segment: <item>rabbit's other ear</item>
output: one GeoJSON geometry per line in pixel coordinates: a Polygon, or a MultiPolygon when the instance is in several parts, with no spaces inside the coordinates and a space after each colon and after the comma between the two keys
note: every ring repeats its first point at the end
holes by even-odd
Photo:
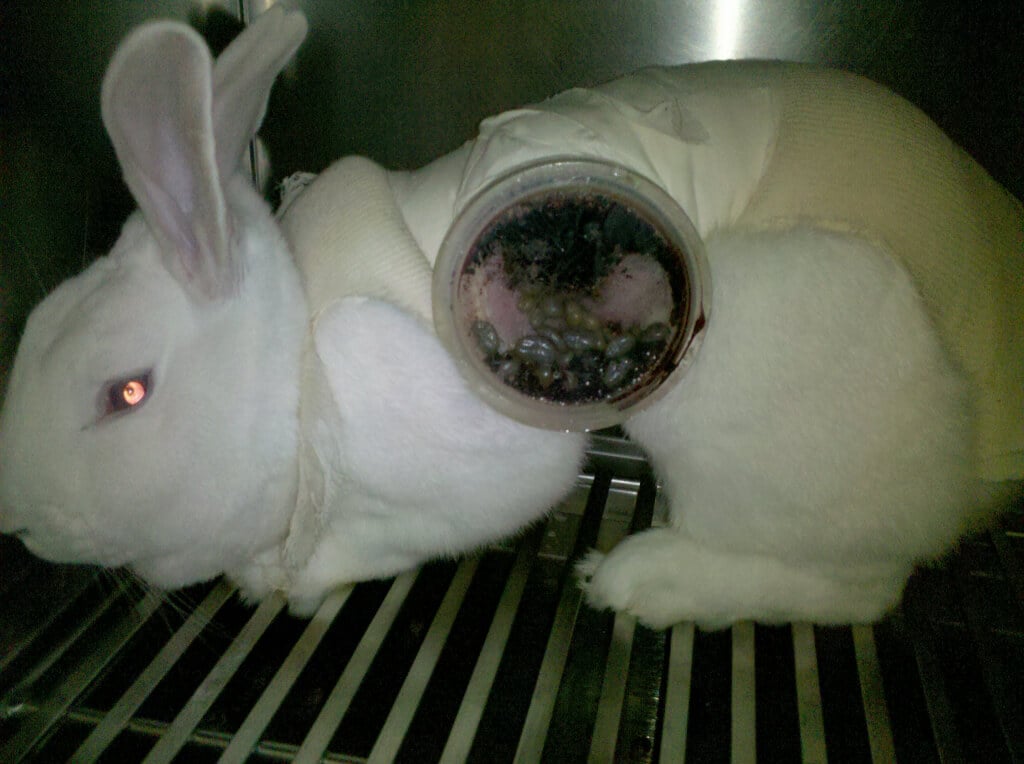
{"type": "Polygon", "coordinates": [[[231,295],[237,288],[243,269],[231,249],[232,226],[222,186],[236,171],[245,148],[260,126],[274,79],[305,37],[307,25],[304,15],[276,7],[263,14],[227,48],[214,66],[206,44],[191,28],[175,22],[156,22],[140,27],[121,44],[108,69],[102,92],[102,116],[118,157],[127,184],[160,245],[165,265],[195,300],[211,300],[231,295]]]}
{"type": "Polygon", "coordinates": [[[113,144],[127,185],[159,243],[165,266],[194,299],[206,302],[233,294],[241,278],[241,266],[232,255],[230,224],[217,164],[212,117],[212,60],[206,44],[198,34],[184,24],[162,21],[140,26],[119,45],[105,76],[101,96],[103,120],[113,144]]]}
{"type": "Polygon", "coordinates": [[[263,119],[272,86],[276,78],[301,44],[307,32],[307,21],[300,12],[287,12],[279,6],[274,6],[262,14],[227,47],[215,62],[213,72],[213,118],[217,163],[222,176],[227,177],[236,170],[263,119]]]}

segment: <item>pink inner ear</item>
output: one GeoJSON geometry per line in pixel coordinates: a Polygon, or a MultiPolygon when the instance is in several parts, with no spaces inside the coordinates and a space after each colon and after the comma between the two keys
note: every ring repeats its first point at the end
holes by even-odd
{"type": "Polygon", "coordinates": [[[167,21],[147,24],[134,31],[119,47],[104,79],[102,99],[104,121],[114,146],[128,186],[161,245],[161,253],[168,270],[191,295],[203,301],[230,296],[239,281],[240,265],[233,261],[226,207],[216,163],[211,108],[211,57],[204,41],[190,28],[167,21]]]}

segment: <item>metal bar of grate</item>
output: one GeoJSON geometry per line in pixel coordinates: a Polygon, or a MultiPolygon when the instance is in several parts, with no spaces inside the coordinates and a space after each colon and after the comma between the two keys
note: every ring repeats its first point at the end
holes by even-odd
{"type": "Polygon", "coordinates": [[[317,764],[327,748],[336,729],[352,701],[382,642],[418,575],[419,569],[401,575],[394,580],[385,598],[352,655],[346,667],[316,719],[294,759],[301,764],[317,764]]]}
{"type": "Polygon", "coordinates": [[[957,732],[955,715],[947,694],[940,658],[935,647],[936,636],[932,625],[918,616],[917,620],[918,626],[913,641],[913,648],[924,693],[932,731],[941,764],[961,764],[965,762],[962,743],[957,732]]]}
{"type": "MultiPolygon", "coordinates": [[[[292,762],[298,746],[293,744],[274,741],[260,741],[249,753],[262,759],[285,762],[292,762]]],[[[231,734],[201,727],[194,730],[189,737],[189,742],[210,749],[226,750],[231,740],[231,734]]],[[[169,727],[169,724],[149,719],[137,719],[133,719],[125,726],[125,730],[150,738],[157,739],[163,735],[169,727]]],[[[72,709],[67,715],[68,720],[83,724],[94,726],[102,722],[102,714],[94,711],[72,709]]],[[[321,760],[322,764],[332,764],[337,761],[346,764],[352,764],[352,757],[327,753],[321,760]]],[[[180,755],[178,760],[185,760],[180,755]]]]}
{"type": "Polygon", "coordinates": [[[752,622],[739,622],[732,627],[731,735],[731,761],[737,764],[756,761],[756,720],[754,626],[752,622]]]}
{"type": "Polygon", "coordinates": [[[563,588],[562,596],[560,600],[526,718],[515,757],[516,762],[534,762],[540,759],[566,662],[577,613],[581,603],[582,594],[572,581],[567,581],[563,588]]]}
{"type": "Polygon", "coordinates": [[[827,756],[818,669],[813,626],[807,623],[794,623],[791,628],[792,633],[796,679],[797,701],[802,761],[806,764],[825,764],[827,756]]]}
{"type": "Polygon", "coordinates": [[[620,613],[615,616],[610,647],[606,662],[600,698],[591,741],[588,762],[615,762],[616,745],[625,695],[636,621],[633,616],[620,613]]]}
{"type": "MultiPolygon", "coordinates": [[[[26,718],[24,724],[0,751],[0,762],[17,761],[43,738],[53,725],[59,722],[77,697],[85,690],[124,645],[159,607],[162,602],[161,595],[150,592],[92,644],[88,653],[76,666],[74,670],[38,704],[31,716],[26,718]]],[[[81,637],[85,630],[77,628],[76,633],[81,637]]],[[[111,603],[104,603],[104,613],[111,603]]],[[[90,623],[95,622],[96,618],[90,618],[90,623]]]]}
{"type": "Polygon", "coordinates": [[[66,652],[73,645],[123,596],[123,592],[115,590],[110,592],[84,617],[75,623],[73,628],[66,633],[60,635],[59,641],[48,650],[44,656],[37,660],[30,672],[25,676],[0,699],[0,708],[9,706],[24,688],[35,684],[66,652]]]}
{"type": "Polygon", "coordinates": [[[1009,522],[1005,518],[1001,525],[990,531],[990,537],[1004,574],[1010,587],[1010,591],[1018,607],[1024,611],[1024,556],[1014,549],[1010,542],[1011,537],[1020,537],[1019,533],[1009,527],[1009,522]]]}
{"type": "Polygon", "coordinates": [[[124,693],[73,755],[72,760],[83,763],[95,761],[120,732],[156,686],[164,677],[193,641],[209,623],[220,608],[234,592],[234,587],[222,579],[210,592],[132,684],[124,693]]]}
{"type": "Polygon", "coordinates": [[[331,594],[317,611],[293,648],[241,725],[219,760],[219,764],[240,764],[248,758],[263,732],[274,716],[352,591],[350,586],[331,594]]]}
{"type": "Polygon", "coordinates": [[[960,562],[961,574],[958,578],[968,628],[980,662],[982,676],[996,721],[1012,760],[1017,763],[1024,760],[1024,707],[1015,686],[1017,680],[1006,665],[997,643],[997,637],[988,625],[990,612],[984,599],[973,595],[966,587],[971,573],[960,562]]]}
{"type": "Polygon", "coordinates": [[[760,632],[750,623],[735,624],[730,634],[698,636],[693,624],[681,624],[657,640],[626,615],[581,615],[582,597],[571,574],[572,566],[591,545],[605,551],[626,532],[640,531],[656,497],[652,480],[622,480],[602,469],[584,477],[561,511],[570,520],[537,526],[517,545],[492,550],[516,555],[502,585],[488,573],[487,586],[503,586],[495,612],[465,613],[483,562],[463,561],[453,575],[397,578],[381,605],[359,616],[372,621],[322,706],[319,687],[298,700],[315,720],[305,740],[261,739],[304,672],[313,666],[352,589],[329,597],[307,627],[267,631],[283,603],[247,624],[170,724],[134,716],[176,664],[192,658],[188,649],[207,622],[231,617],[219,611],[232,594],[229,584],[219,583],[163,645],[140,646],[139,630],[163,600],[156,596],[137,605],[95,589],[66,613],[75,636],[46,633],[25,658],[41,659],[43,666],[10,666],[34,680],[4,694],[24,701],[20,713],[2,721],[18,742],[0,741],[0,760],[59,759],[87,762],[111,755],[106,748],[152,744],[151,758],[167,761],[200,752],[229,764],[256,758],[262,761],[364,762],[363,758],[327,748],[365,692],[371,705],[388,699],[374,698],[365,678],[392,630],[414,584],[440,600],[423,641],[401,647],[410,669],[390,705],[373,710],[383,722],[377,740],[363,739],[370,761],[392,761],[425,745],[451,764],[478,752],[487,759],[487,741],[476,739],[485,714],[511,703],[526,713],[525,725],[507,731],[519,761],[558,760],[563,750],[592,762],[701,760],[709,754],[739,762],[774,751],[784,758],[820,763],[848,754],[847,744],[874,762],[895,762],[896,742],[911,746],[920,734],[944,764],[977,759],[976,751],[997,751],[1016,761],[1022,713],[1013,688],[1015,579],[1003,580],[997,565],[1019,565],[1011,536],[998,536],[995,548],[973,543],[971,558],[984,566],[980,572],[954,560],[948,586],[911,591],[904,606],[906,628],[876,633],[872,627],[852,627],[841,644],[806,623],[791,626],[796,709],[788,702],[792,689],[759,686],[789,661],[785,631],[760,632]],[[548,633],[529,635],[544,653],[532,686],[496,684],[520,616],[548,633]],[[454,625],[475,616],[474,633],[484,636],[466,685],[441,687],[437,671],[454,625]],[[144,667],[107,712],[76,703],[123,649],[127,664],[144,667]],[[232,676],[264,651],[275,661],[272,678],[251,708],[224,695],[232,676]],[[965,726],[955,710],[964,681],[993,714],[982,732],[965,726]],[[452,726],[443,729],[419,724],[427,690],[458,706],[452,726]],[[944,661],[946,635],[954,634],[958,649],[976,650],[980,670],[964,677],[944,661]],[[544,560],[543,586],[549,587],[537,611],[527,594],[539,559],[544,560]],[[930,598],[960,586],[962,603],[934,611],[930,598]],[[854,690],[852,702],[836,701],[837,681],[854,690]],[[892,722],[907,722],[908,732],[894,738],[892,722]],[[819,663],[816,648],[836,657],[842,660],[819,663]],[[227,716],[211,715],[208,710],[223,701],[227,716]],[[295,642],[269,645],[271,633],[295,642]],[[234,736],[228,719],[244,719],[234,736]],[[757,705],[778,697],[782,706],[757,705]],[[823,702],[830,722],[826,741],[823,702]],[[548,594],[559,599],[552,614],[548,594]],[[570,745],[560,736],[579,734],[570,745]]]}
{"type": "Polygon", "coordinates": [[[888,764],[895,761],[895,749],[882,679],[872,627],[863,625],[852,626],[852,632],[864,711],[872,760],[881,764],[888,764]]]}
{"type": "Polygon", "coordinates": [[[1006,579],[1010,585],[1011,591],[1018,606],[1024,608],[1024,561],[1021,557],[1012,547],[1008,539],[1012,535],[1020,535],[1009,529],[1005,518],[1002,524],[990,532],[990,537],[998,555],[1006,579]]]}
{"type": "Polygon", "coordinates": [[[369,764],[376,762],[386,763],[393,760],[398,751],[419,704],[455,619],[479,565],[479,558],[469,558],[461,562],[445,596],[430,626],[368,759],[369,764]]]}
{"type": "Polygon", "coordinates": [[[440,759],[443,764],[453,764],[464,761],[468,755],[500,664],[525,587],[530,570],[537,556],[546,525],[527,536],[522,542],[482,647],[440,759]]]}
{"type": "MultiPolygon", "coordinates": [[[[77,599],[90,588],[91,582],[83,575],[72,580],[71,583],[60,588],[62,606],[48,608],[43,618],[32,626],[30,630],[18,635],[15,642],[15,637],[6,633],[0,634],[0,641],[4,646],[3,652],[0,656],[0,675],[30,646],[60,618],[69,608],[73,607],[77,599]]],[[[112,603],[118,595],[113,591],[107,601],[112,603]]]]}
{"type": "MultiPolygon", "coordinates": [[[[515,762],[534,762],[540,760],[566,663],[577,613],[582,601],[582,593],[570,572],[565,578],[555,616],[515,756],[515,762]]],[[[595,542],[604,506],[609,496],[610,476],[601,471],[595,477],[570,561],[578,560],[585,549],[595,542]]]]}
{"type": "Polygon", "coordinates": [[[693,651],[695,635],[695,627],[693,623],[683,623],[672,627],[670,638],[661,741],[659,752],[659,762],[684,762],[686,748],[690,699],[690,690],[693,666],[693,651]]]}
{"type": "Polygon", "coordinates": [[[175,718],[171,725],[144,760],[144,764],[161,764],[172,761],[213,703],[241,665],[259,639],[284,606],[284,598],[279,594],[275,593],[263,601],[175,718]]]}
{"type": "MultiPolygon", "coordinates": [[[[614,616],[611,641],[606,659],[605,668],[589,754],[589,762],[614,762],[625,696],[635,631],[637,623],[635,617],[620,613],[614,616]]],[[[652,480],[637,482],[623,508],[631,514],[629,532],[637,532],[650,526],[656,489],[652,480]]],[[[625,528],[621,528],[622,535],[604,534],[604,539],[612,546],[618,543],[625,534],[625,528]]],[[[605,510],[606,514],[612,501],[610,495],[605,510]]]]}
{"type": "MultiPolygon", "coordinates": [[[[1010,534],[1020,535],[1008,528],[1008,522],[1005,518],[1000,527],[991,531],[990,535],[1001,565],[1003,574],[1010,588],[1010,594],[1018,608],[1018,613],[1024,609],[1024,559],[1012,547],[1009,541],[1010,534]]],[[[1009,713],[1004,713],[1001,721],[1006,731],[1006,736],[1018,760],[1024,760],[1024,711],[1019,700],[1011,700],[1012,708],[1009,713]]]]}

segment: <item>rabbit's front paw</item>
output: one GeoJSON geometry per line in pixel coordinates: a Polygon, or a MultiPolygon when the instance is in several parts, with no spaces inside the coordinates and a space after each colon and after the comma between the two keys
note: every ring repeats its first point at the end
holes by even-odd
{"type": "Polygon", "coordinates": [[[826,624],[869,623],[883,616],[898,600],[911,569],[909,561],[894,560],[837,574],[835,566],[818,564],[795,564],[776,557],[730,552],[704,546],[682,533],[669,529],[651,529],[626,538],[605,557],[593,552],[576,567],[589,604],[598,608],[609,608],[633,615],[652,628],[664,628],[678,622],[692,621],[705,630],[722,628],[740,620],[755,620],[772,624],[797,620],[826,624]]]}
{"type": "Polygon", "coordinates": [[[701,611],[700,604],[694,594],[693,582],[679,577],[677,565],[665,566],[659,562],[667,547],[675,548],[677,533],[667,530],[650,530],[625,539],[606,555],[593,551],[578,563],[576,569],[580,584],[590,605],[599,609],[610,609],[635,616],[641,622],[655,629],[663,629],[682,621],[697,619],[711,626],[720,626],[719,619],[701,611]]]}
{"type": "MultiPolygon", "coordinates": [[[[314,617],[330,596],[343,602],[355,586],[351,584],[340,584],[332,588],[306,593],[290,592],[288,598],[288,611],[290,615],[299,618],[309,618],[314,617]]],[[[338,605],[336,603],[334,611],[338,605]]]]}

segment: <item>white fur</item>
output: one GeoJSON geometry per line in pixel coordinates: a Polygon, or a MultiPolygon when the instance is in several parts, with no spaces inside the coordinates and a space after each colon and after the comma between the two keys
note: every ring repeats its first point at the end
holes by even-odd
{"type": "MultiPolygon", "coordinates": [[[[284,537],[294,496],[299,351],[306,324],[306,309],[298,274],[267,206],[236,170],[246,131],[255,131],[276,69],[252,69],[237,82],[213,71],[205,42],[185,26],[161,21],[140,28],[121,46],[104,83],[104,116],[128,182],[143,211],[130,217],[111,253],[56,289],[32,312],[17,355],[0,424],[0,530],[17,533],[31,551],[51,560],[129,566],[158,587],[175,587],[214,576],[284,537]],[[108,382],[144,370],[152,370],[150,395],[137,409],[105,417],[103,395],[108,382]],[[215,110],[224,102],[211,86],[217,77],[224,86],[248,87],[251,95],[228,98],[237,118],[218,130],[215,110]]],[[[287,58],[298,43],[294,24],[274,25],[282,18],[274,13],[261,31],[272,33],[262,52],[287,58]]]]}
{"type": "MultiPolygon", "coordinates": [[[[295,611],[309,612],[332,588],[367,578],[390,575],[435,556],[460,553],[505,536],[533,521],[570,489],[582,458],[585,436],[535,430],[504,419],[472,396],[431,330],[392,305],[365,298],[342,299],[317,315],[311,343],[337,408],[305,436],[322,456],[326,503],[312,556],[294,566],[284,550],[298,490],[300,366],[309,328],[304,294],[285,242],[261,199],[235,170],[243,147],[259,124],[273,78],[306,31],[301,16],[275,8],[260,17],[213,66],[201,38],[182,25],[162,21],[141,27],[120,46],[104,83],[104,118],[139,208],[110,254],[58,288],[31,314],[13,370],[0,426],[0,531],[17,534],[31,551],[53,560],[130,566],[153,584],[170,588],[229,572],[254,600],[284,587],[295,611]],[[101,415],[107,381],[152,369],[151,395],[138,409],[111,418],[101,415]]],[[[715,298],[709,328],[697,361],[675,390],[628,423],[628,433],[647,449],[671,504],[671,524],[627,539],[606,557],[591,555],[580,567],[590,603],[624,610],[657,627],[686,619],[719,626],[740,618],[841,622],[874,620],[896,601],[914,564],[943,553],[974,518],[971,390],[948,361],[907,274],[879,247],[855,236],[796,227],[788,231],[719,233],[707,243],[715,298]]]]}
{"type": "Polygon", "coordinates": [[[241,232],[236,253],[246,263],[247,279],[231,301],[197,305],[190,300],[158,260],[155,241],[138,215],[131,217],[111,255],[60,287],[33,312],[16,359],[2,422],[4,447],[0,459],[4,531],[27,529],[22,538],[31,551],[50,559],[112,565],[129,564],[157,586],[174,587],[217,575],[227,561],[247,555],[252,547],[282,534],[288,523],[280,508],[293,493],[298,351],[305,315],[298,278],[263,203],[240,180],[234,183],[236,221],[241,232]],[[152,398],[128,414],[100,421],[96,403],[106,380],[146,368],[153,368],[152,398]]]}
{"type": "MultiPolygon", "coordinates": [[[[338,454],[327,480],[333,483],[331,513],[317,550],[289,590],[293,611],[309,610],[337,583],[394,575],[433,557],[459,554],[501,539],[536,520],[572,488],[582,461],[586,437],[580,434],[539,430],[514,422],[488,407],[470,393],[454,364],[434,334],[408,314],[387,303],[365,298],[348,298],[338,302],[317,320],[316,350],[325,367],[341,416],[342,428],[317,432],[320,452],[338,454]]],[[[235,575],[255,598],[268,589],[261,563],[235,575]]]]}
{"type": "Polygon", "coordinates": [[[603,560],[594,555],[580,567],[591,603],[628,611],[657,627],[687,619],[718,626],[743,617],[774,621],[801,619],[830,622],[870,621],[897,601],[914,563],[943,553],[964,530],[978,493],[973,476],[972,423],[967,385],[948,361],[908,276],[883,250],[858,237],[798,227],[782,233],[721,233],[706,243],[715,296],[709,328],[698,358],[686,377],[665,398],[627,423],[628,433],[648,451],[671,505],[671,528],[649,530],[623,542],[603,560]]]}
{"type": "Polygon", "coordinates": [[[300,371],[309,321],[298,272],[270,211],[237,170],[243,147],[258,127],[273,78],[297,46],[306,28],[301,16],[276,8],[261,16],[212,66],[205,43],[184,25],[161,21],[138,28],[118,49],[103,85],[104,119],[140,212],[130,218],[112,252],[50,295],[32,314],[18,353],[0,427],[0,530],[17,534],[30,550],[47,559],[129,567],[156,586],[173,588],[229,572],[253,600],[284,588],[297,612],[308,612],[335,586],[402,571],[437,556],[461,553],[506,536],[536,519],[572,487],[583,457],[585,436],[532,429],[505,419],[474,398],[432,332],[392,305],[361,298],[346,300],[318,313],[314,349],[328,379],[339,426],[311,432],[332,490],[311,560],[281,573],[298,487],[300,371]],[[149,397],[136,409],[109,417],[102,413],[107,382],[146,370],[153,372],[149,397]]]}

